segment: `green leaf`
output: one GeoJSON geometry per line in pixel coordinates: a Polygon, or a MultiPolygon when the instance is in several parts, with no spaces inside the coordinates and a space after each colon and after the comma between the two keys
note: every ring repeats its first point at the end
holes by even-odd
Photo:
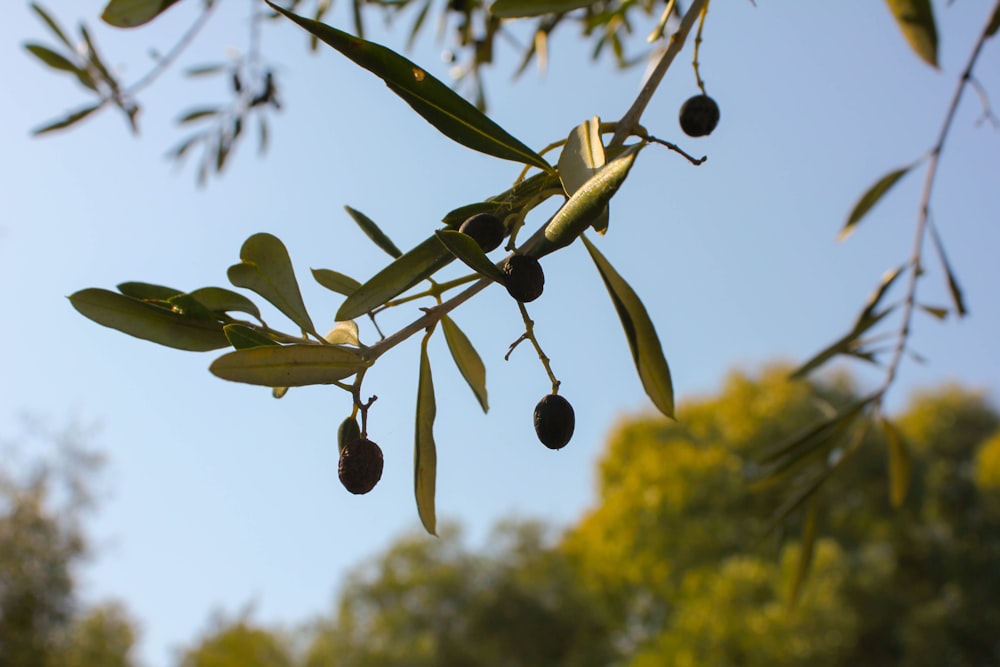
{"type": "Polygon", "coordinates": [[[257,306],[243,295],[224,288],[214,287],[204,287],[193,291],[188,295],[205,306],[205,308],[216,313],[239,312],[249,314],[261,321],[261,315],[257,306]]]}
{"type": "MultiPolygon", "coordinates": [[[[558,162],[559,175],[566,195],[571,196],[587,183],[587,181],[599,172],[606,162],[605,153],[600,131],[600,118],[595,116],[592,120],[586,121],[571,132],[561,153],[558,162]]],[[[594,229],[603,234],[608,227],[609,213],[607,206],[591,224],[594,229]]]]}
{"type": "Polygon", "coordinates": [[[316,21],[296,15],[268,2],[270,6],[356,63],[382,79],[391,90],[404,99],[414,110],[445,135],[463,145],[486,154],[535,166],[545,170],[552,170],[549,164],[538,154],[508,133],[449,87],[409,60],[387,48],[351,35],[316,21]]]}
{"type": "Polygon", "coordinates": [[[887,4],[904,36],[916,54],[928,64],[936,68],[938,67],[937,51],[938,47],[938,36],[931,1],[927,0],[886,0],[887,4]]]}
{"type": "Polygon", "coordinates": [[[459,370],[478,400],[484,412],[488,412],[488,400],[486,384],[486,371],[484,363],[468,338],[450,317],[444,316],[440,321],[449,350],[459,370]]]}
{"type": "Polygon", "coordinates": [[[81,70],[71,61],[64,56],[44,46],[38,44],[30,43],[25,45],[25,49],[34,55],[45,64],[54,69],[70,72],[78,76],[81,70]]]}
{"type": "Polygon", "coordinates": [[[843,241],[853,233],[855,227],[877,202],[907,173],[915,166],[912,164],[905,167],[892,171],[881,178],[865,192],[852,209],[844,226],[838,236],[838,241],[843,241]]]}
{"type": "Polygon", "coordinates": [[[516,18],[537,16],[550,13],[560,13],[587,7],[595,4],[597,0],[496,0],[490,7],[490,13],[494,16],[504,18],[516,18]]]}
{"type": "Polygon", "coordinates": [[[240,324],[228,324],[223,327],[223,331],[231,345],[238,350],[264,346],[276,346],[278,343],[260,332],[250,327],[240,324]]]}
{"type": "Polygon", "coordinates": [[[100,102],[94,105],[88,106],[71,113],[65,117],[51,122],[32,131],[32,136],[38,136],[69,127],[81,121],[102,107],[104,103],[100,102]]]}
{"type": "Polygon", "coordinates": [[[436,447],[433,435],[433,425],[436,415],[436,407],[431,370],[427,349],[429,334],[423,338],[421,347],[416,412],[414,466],[415,495],[418,513],[425,530],[432,535],[436,535],[435,491],[436,481],[436,447]]]}
{"type": "Polygon", "coordinates": [[[325,336],[326,341],[332,344],[346,344],[354,346],[360,346],[359,331],[357,324],[352,320],[337,323],[325,336]]]}
{"type": "Polygon", "coordinates": [[[477,214],[484,213],[495,214],[505,207],[494,202],[486,201],[471,204],[459,207],[448,212],[442,219],[442,223],[451,227],[457,228],[467,219],[477,214]]]}
{"type": "Polygon", "coordinates": [[[901,507],[905,501],[908,492],[911,475],[912,463],[906,443],[901,433],[895,425],[886,418],[882,418],[881,422],[887,440],[889,455],[889,483],[890,501],[894,507],[901,507]]]}
{"type": "Polygon", "coordinates": [[[479,274],[494,281],[503,283],[504,278],[503,272],[491,261],[472,237],[459,231],[451,230],[438,230],[435,234],[448,251],[479,274]]]}
{"type": "Polygon", "coordinates": [[[930,227],[931,238],[942,265],[946,278],[948,288],[957,313],[959,317],[965,316],[968,312],[965,305],[962,293],[952,268],[948,260],[939,234],[935,225],[932,223],[930,227]]]}
{"type": "Polygon", "coordinates": [[[544,228],[544,237],[539,240],[539,247],[524,252],[533,256],[540,257],[572,243],[589,226],[599,219],[602,212],[607,209],[607,205],[627,176],[638,153],[638,148],[633,148],[606,165],[574,192],[544,228]]]}
{"type": "Polygon", "coordinates": [[[341,273],[327,269],[312,269],[312,274],[315,280],[322,286],[330,290],[348,297],[361,286],[361,283],[341,273]]]}
{"type": "Polygon", "coordinates": [[[985,38],[991,37],[997,33],[1000,28],[1000,3],[996,7],[984,33],[985,38]]]}
{"type": "Polygon", "coordinates": [[[895,281],[906,270],[906,263],[884,273],[879,285],[870,297],[864,308],[856,320],[853,330],[867,330],[870,321],[875,315],[875,311],[884,296],[895,281]]]}
{"type": "Polygon", "coordinates": [[[354,319],[367,313],[405,291],[453,261],[454,257],[436,236],[432,236],[393,262],[348,296],[336,314],[335,319],[341,321],[354,319]]]}
{"type": "Polygon", "coordinates": [[[219,322],[195,317],[187,317],[165,307],[151,304],[135,298],[107,290],[96,288],[88,288],[75,293],[69,297],[74,308],[84,316],[104,326],[115,329],[132,336],[177,349],[192,351],[207,351],[227,347],[229,343],[219,322]]]}
{"type": "Polygon", "coordinates": [[[356,418],[352,416],[345,419],[338,428],[337,440],[338,444],[338,453],[342,452],[345,446],[350,443],[361,438],[360,428],[356,418]]]}
{"type": "Polygon", "coordinates": [[[177,120],[177,124],[188,124],[204,118],[215,116],[219,113],[219,109],[214,107],[209,108],[202,108],[189,111],[177,120]]]}
{"type": "Polygon", "coordinates": [[[817,533],[818,502],[813,495],[805,512],[805,518],[803,524],[799,555],[789,600],[789,608],[794,609],[800,599],[803,588],[813,560],[815,542],[817,533]]]}
{"type": "Polygon", "coordinates": [[[356,349],[336,345],[303,344],[282,346],[263,346],[238,350],[221,356],[212,363],[209,370],[218,377],[226,380],[270,387],[285,387],[335,383],[371,366],[372,361],[356,349]]]}
{"type": "Polygon", "coordinates": [[[242,263],[231,266],[227,273],[229,279],[234,285],[252,290],[270,302],[306,332],[312,333],[318,337],[302,299],[287,250],[282,242],[275,236],[265,233],[258,233],[248,238],[244,243],[240,252],[242,263]]]}
{"type": "Polygon", "coordinates": [[[580,235],[604,282],[621,321],[641,381],[646,392],[658,410],[668,417],[674,418],[674,398],[670,371],[654,326],[638,296],[598,250],[585,236],[580,235]]]}
{"type": "Polygon", "coordinates": [[[948,308],[937,306],[933,306],[922,304],[918,304],[918,307],[924,312],[934,317],[939,320],[945,320],[950,312],[948,308]]]}
{"type": "Polygon", "coordinates": [[[110,25],[121,28],[130,28],[144,24],[152,20],[179,0],[110,0],[103,11],[101,18],[110,25]]]}
{"type": "Polygon", "coordinates": [[[185,76],[194,78],[212,75],[226,71],[229,69],[230,65],[226,63],[217,63],[213,64],[196,66],[187,68],[183,72],[185,76]]]}
{"type": "Polygon", "coordinates": [[[879,313],[863,319],[861,318],[852,330],[816,354],[792,373],[790,379],[801,379],[820,366],[839,354],[844,354],[854,349],[861,335],[874,326],[895,309],[890,306],[879,313]]]}
{"type": "Polygon", "coordinates": [[[65,33],[58,24],[41,6],[36,3],[32,3],[31,7],[36,14],[42,19],[57,38],[72,51],[75,50],[75,46],[68,38],[65,33]]]}
{"type": "Polygon", "coordinates": [[[344,208],[365,234],[381,249],[395,259],[399,257],[403,254],[387,235],[379,228],[377,224],[364,214],[350,207],[345,205],[344,208]]]}
{"type": "Polygon", "coordinates": [[[179,290],[170,287],[149,283],[130,281],[132,282],[123,282],[116,286],[119,291],[123,294],[137,299],[161,301],[166,301],[175,296],[184,293],[183,290],[179,290]]]}

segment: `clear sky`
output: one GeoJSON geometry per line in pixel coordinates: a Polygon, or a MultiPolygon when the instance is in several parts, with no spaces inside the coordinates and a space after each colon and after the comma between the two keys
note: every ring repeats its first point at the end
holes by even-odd
{"type": "MultiPolygon", "coordinates": [[[[300,29],[280,21],[264,30],[264,55],[279,64],[285,108],[272,125],[272,151],[262,160],[243,145],[223,178],[197,190],[190,167],[179,171],[160,156],[181,137],[172,122],[187,108],[224,98],[212,85],[190,86],[174,71],[142,96],[141,137],[132,139],[120,115],[105,113],[62,135],[32,140],[29,129],[86,101],[69,79],[42,69],[20,48],[23,41],[51,41],[24,2],[11,3],[0,26],[0,78],[7,92],[0,113],[0,351],[0,435],[17,438],[24,413],[61,425],[73,420],[101,425],[93,443],[110,456],[102,510],[88,525],[97,551],[82,573],[87,600],[121,597],[143,625],[140,655],[150,667],[170,664],[172,651],[197,636],[214,609],[234,612],[252,602],[257,620],[293,624],[327,611],[347,571],[418,524],[412,492],[412,449],[418,342],[415,338],[378,362],[366,379],[366,393],[379,394],[368,431],[386,452],[385,477],[369,496],[352,497],[337,482],[336,427],[350,409],[349,396],[330,386],[293,390],[280,402],[261,388],[224,383],[206,372],[213,355],[168,350],[98,326],[79,316],[64,297],[78,289],[140,279],[190,289],[225,282],[245,237],[266,230],[286,242],[317,327],[330,323],[340,298],[312,283],[308,268],[331,268],[365,280],[387,261],[342,212],[346,203],[370,215],[405,249],[428,237],[446,211],[508,188],[519,167],[469,151],[443,138],[373,77],[329,50],[310,56],[300,29]]],[[[597,244],[643,298],[661,336],[680,399],[714,391],[733,367],[752,369],[774,359],[802,360],[845,331],[884,271],[904,261],[910,252],[923,172],[907,176],[843,245],[834,239],[854,201],[877,177],[924,154],[937,135],[961,68],[988,13],[987,2],[937,3],[943,70],[930,70],[905,45],[882,2],[807,2],[714,3],[702,51],[702,74],[722,111],[721,125],[709,139],[689,140],[677,128],[677,109],[696,89],[688,50],[670,72],[642,120],[650,131],[710,159],[697,169],[666,149],[646,149],[613,204],[611,230],[597,244]]],[[[563,451],[549,452],[534,439],[530,413],[549,383],[529,347],[502,358],[523,324],[504,290],[494,287],[454,314],[486,361],[491,411],[483,415],[438,337],[430,349],[437,392],[438,519],[462,521],[475,542],[501,517],[538,517],[566,525],[595,501],[595,467],[606,435],[620,416],[652,409],[634,372],[624,337],[599,278],[579,244],[546,260],[546,292],[529,310],[577,416],[576,436],[563,451]]],[[[1000,132],[977,121],[982,107],[971,93],[963,100],[939,175],[933,210],[972,313],[962,322],[918,318],[913,342],[927,364],[906,363],[890,405],[899,406],[912,389],[954,379],[995,392],[1000,388],[997,251],[1000,247],[1000,132]]],[[[492,117],[530,146],[542,148],[594,114],[611,121],[623,113],[640,85],[641,68],[619,73],[610,62],[591,63],[586,45],[568,30],[553,39],[550,71],[509,83],[516,59],[505,50],[487,80],[492,117]]],[[[183,2],[148,29],[121,33],[96,23],[102,0],[48,3],[58,17],[88,19],[108,60],[133,81],[145,68],[148,45],[168,45],[191,19],[194,8],[183,2]]],[[[245,3],[226,3],[182,64],[218,61],[246,44],[245,3]]],[[[978,79],[1000,106],[1000,48],[994,39],[982,54],[978,79]]],[[[443,79],[447,69],[429,33],[409,56],[443,79]]],[[[938,266],[932,259],[920,296],[926,303],[948,305],[938,266]]],[[[372,38],[400,49],[405,36],[372,22],[372,38]]],[[[347,3],[336,3],[330,22],[345,26],[347,3]]],[[[859,367],[859,379],[873,385],[880,374],[859,367]]]]}

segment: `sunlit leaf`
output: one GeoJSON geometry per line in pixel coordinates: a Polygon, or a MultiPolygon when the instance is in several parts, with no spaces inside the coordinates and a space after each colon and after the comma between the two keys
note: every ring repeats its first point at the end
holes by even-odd
{"type": "Polygon", "coordinates": [[[486,371],[484,363],[466,335],[450,317],[444,316],[440,321],[449,350],[460,372],[474,393],[484,412],[488,412],[488,400],[486,382],[486,371]]]}
{"type": "Polygon", "coordinates": [[[438,230],[435,234],[448,251],[479,274],[498,282],[503,282],[504,278],[503,272],[491,261],[473,238],[461,232],[453,230],[438,230]]]}
{"type": "Polygon", "coordinates": [[[331,384],[355,374],[371,365],[371,360],[356,349],[342,346],[302,344],[282,346],[264,346],[238,350],[221,356],[211,364],[210,371],[217,376],[226,380],[270,387],[285,387],[321,384],[331,384]]]}
{"type": "MultiPolygon", "coordinates": [[[[586,121],[571,132],[561,153],[558,162],[559,175],[566,195],[571,196],[587,183],[605,165],[606,159],[600,131],[600,118],[595,116],[592,120],[586,121]]],[[[600,233],[604,233],[608,225],[609,214],[607,206],[590,225],[600,233]]]]}
{"type": "Polygon", "coordinates": [[[436,484],[436,447],[433,435],[433,426],[436,415],[436,405],[427,347],[429,336],[423,339],[421,347],[416,412],[414,470],[416,502],[419,516],[424,527],[429,534],[436,535],[435,490],[436,484]]]}
{"type": "Polygon", "coordinates": [[[287,250],[282,242],[275,236],[265,233],[259,233],[247,238],[240,251],[241,263],[231,266],[227,273],[229,279],[234,285],[252,290],[267,300],[304,330],[318,336],[303,302],[287,250]]]}
{"type": "Polygon", "coordinates": [[[409,60],[385,47],[362,39],[313,20],[293,14],[269,2],[269,5],[356,63],[382,79],[392,91],[401,97],[419,114],[445,135],[465,146],[492,156],[524,163],[546,170],[551,168],[541,156],[512,136],[449,87],[409,60]]]}
{"type": "Polygon", "coordinates": [[[436,236],[432,236],[390,264],[352,293],[348,297],[340,307],[335,317],[339,321],[354,319],[367,313],[418,283],[453,261],[454,257],[436,236]]]}
{"type": "Polygon", "coordinates": [[[800,599],[803,588],[813,561],[814,549],[817,531],[818,503],[814,495],[805,511],[799,552],[789,600],[789,607],[794,609],[800,599]]]}
{"type": "Polygon", "coordinates": [[[598,0],[496,0],[490,7],[490,13],[495,16],[503,18],[513,18],[537,16],[549,13],[560,13],[591,6],[598,0]]]}
{"type": "Polygon", "coordinates": [[[103,11],[101,18],[110,25],[122,28],[130,28],[144,24],[152,20],[179,0],[110,0],[103,11]]]}
{"type": "Polygon", "coordinates": [[[544,228],[544,240],[540,242],[537,250],[532,249],[530,254],[539,257],[554,251],[571,243],[607,209],[607,205],[627,176],[638,153],[636,149],[627,152],[607,164],[575,191],[544,228]]]}
{"type": "Polygon", "coordinates": [[[121,283],[115,287],[123,294],[137,299],[150,300],[165,301],[179,294],[185,293],[180,290],[166,286],[142,282],[131,281],[121,283]]]}
{"type": "Polygon", "coordinates": [[[941,262],[946,276],[947,285],[957,313],[959,317],[965,316],[968,312],[966,308],[961,290],[944,250],[943,244],[938,233],[935,225],[931,223],[930,228],[931,238],[941,262]]]}
{"type": "Polygon", "coordinates": [[[937,51],[938,47],[938,38],[931,0],[886,0],[888,6],[908,43],[920,58],[933,67],[938,67],[937,51]]]}
{"type": "Polygon", "coordinates": [[[883,418],[881,422],[887,441],[889,457],[889,489],[890,501],[894,507],[901,507],[905,501],[908,492],[911,475],[912,463],[906,443],[901,433],[895,425],[887,419],[883,418]]]}
{"type": "Polygon", "coordinates": [[[191,351],[207,351],[227,347],[229,343],[219,322],[193,317],[187,317],[162,306],[154,305],[132,297],[99,288],[89,288],[77,292],[69,297],[74,308],[86,317],[104,326],[118,330],[129,335],[173,348],[191,351]]]}
{"type": "Polygon", "coordinates": [[[915,165],[911,165],[892,171],[881,178],[865,192],[852,209],[844,226],[838,236],[838,240],[842,241],[849,237],[859,222],[884,195],[915,165]]]}
{"type": "Polygon", "coordinates": [[[377,224],[364,214],[348,206],[343,207],[365,234],[381,249],[395,259],[399,257],[403,254],[385,233],[379,228],[377,224]]]}
{"type": "Polygon", "coordinates": [[[581,235],[582,240],[595,264],[608,291],[623,326],[636,368],[646,393],[660,412],[669,417],[674,417],[674,398],[670,371],[654,326],[638,296],[598,250],[585,236],[581,235]]]}
{"type": "Polygon", "coordinates": [[[359,334],[359,330],[355,321],[352,320],[343,322],[337,322],[333,328],[328,332],[324,338],[331,344],[344,344],[356,346],[360,346],[359,334]]]}
{"type": "Polygon", "coordinates": [[[228,324],[223,327],[224,332],[231,345],[238,350],[263,346],[273,346],[278,345],[278,343],[260,332],[250,327],[240,324],[228,324]]]}
{"type": "Polygon", "coordinates": [[[312,274],[315,280],[322,286],[330,290],[343,295],[348,296],[361,287],[361,283],[341,273],[327,269],[312,269],[312,274]]]}
{"type": "Polygon", "coordinates": [[[243,295],[224,288],[214,287],[206,287],[191,291],[190,296],[198,301],[209,310],[217,313],[238,312],[249,314],[260,320],[261,315],[257,306],[243,295]]]}
{"type": "Polygon", "coordinates": [[[102,107],[104,103],[99,101],[99,103],[85,107],[69,114],[65,117],[51,122],[31,131],[33,136],[38,136],[69,127],[78,123],[102,107]]]}

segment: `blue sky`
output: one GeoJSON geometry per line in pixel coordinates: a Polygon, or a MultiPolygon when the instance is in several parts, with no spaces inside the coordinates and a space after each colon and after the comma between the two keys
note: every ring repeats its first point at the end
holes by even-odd
{"type": "MultiPolygon", "coordinates": [[[[172,650],[195,637],[214,610],[235,611],[252,602],[259,621],[293,623],[327,611],[345,572],[418,524],[412,493],[412,448],[418,339],[399,346],[368,374],[365,392],[379,395],[368,430],[386,453],[385,477],[369,496],[350,497],[336,480],[336,427],[351,407],[347,394],[330,387],[296,389],[279,402],[260,388],[225,383],[206,372],[213,355],[168,350],[97,326],[76,314],[64,297],[81,288],[141,279],[191,289],[225,282],[245,237],[266,230],[286,242],[317,327],[330,323],[340,299],[310,281],[308,268],[332,268],[364,280],[386,262],[343,213],[345,203],[370,215],[404,249],[427,237],[447,210],[506,189],[519,167],[471,152],[443,138],[373,77],[329,50],[310,56],[299,28],[278,22],[264,32],[264,53],[278,64],[285,108],[272,125],[272,149],[264,160],[242,146],[223,178],[199,191],[189,167],[179,171],[160,156],[180,137],[172,122],[186,108],[224,96],[209,85],[191,87],[174,71],[143,95],[142,135],[134,140],[119,116],[108,112],[62,135],[32,140],[29,129],[86,101],[66,78],[48,73],[21,50],[21,42],[50,39],[24,3],[15,3],[0,26],[0,75],[9,93],[0,113],[0,272],[5,326],[0,331],[0,435],[16,438],[23,413],[59,424],[74,420],[101,425],[93,443],[110,457],[101,512],[88,524],[97,551],[82,573],[86,599],[123,598],[144,627],[140,654],[149,666],[169,664],[172,650]]],[[[935,140],[959,72],[988,13],[985,3],[938,4],[942,71],[933,71],[911,54],[882,3],[785,3],[716,3],[706,29],[701,72],[723,113],[719,127],[709,139],[688,140],[675,124],[678,106],[696,91],[688,50],[677,61],[642,120],[651,132],[710,159],[697,169],[666,149],[646,149],[613,203],[611,230],[596,243],[643,298],[662,340],[680,399],[714,391],[733,367],[752,369],[774,359],[802,360],[845,331],[884,271],[904,261],[910,252],[923,174],[919,170],[902,181],[846,243],[835,237],[856,198],[881,175],[922,155],[935,140]]],[[[530,309],[539,336],[577,413],[576,435],[564,450],[550,453],[535,440],[530,413],[549,383],[527,346],[503,362],[507,347],[522,331],[520,316],[504,290],[494,287],[454,314],[486,361],[491,411],[483,415],[437,336],[430,349],[437,392],[438,517],[462,521],[474,543],[499,519],[516,515],[570,523],[595,501],[595,467],[607,432],[625,414],[650,411],[612,307],[580,244],[545,260],[546,292],[530,309]]],[[[1000,244],[1000,132],[977,123],[980,102],[967,92],[941,165],[932,208],[972,312],[963,322],[918,318],[913,346],[929,363],[904,365],[890,404],[898,407],[912,389],[955,379],[996,393],[1000,380],[996,254],[1000,244]]],[[[622,114],[639,88],[642,68],[622,72],[587,57],[588,47],[568,31],[553,40],[549,72],[509,83],[515,57],[507,50],[487,79],[492,117],[526,143],[540,149],[594,114],[611,121],[622,114]]],[[[95,23],[102,3],[54,0],[45,6],[67,21],[88,19],[108,60],[131,80],[144,70],[148,44],[168,45],[194,15],[184,2],[147,30],[122,33],[95,23]]],[[[181,65],[218,61],[247,43],[243,3],[226,3],[181,65]]],[[[448,76],[438,46],[426,37],[409,56],[440,78],[448,76]]],[[[987,43],[977,77],[1000,100],[997,43],[987,43]]],[[[932,255],[920,299],[934,305],[949,301],[932,255]]],[[[372,21],[372,38],[399,49],[405,37],[372,21]]],[[[337,3],[330,22],[346,25],[345,3],[337,3]]],[[[859,380],[874,385],[880,373],[858,367],[859,380]]]]}

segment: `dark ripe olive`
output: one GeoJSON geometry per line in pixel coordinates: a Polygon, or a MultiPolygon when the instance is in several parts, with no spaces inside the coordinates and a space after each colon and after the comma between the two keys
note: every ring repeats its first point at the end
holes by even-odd
{"type": "Polygon", "coordinates": [[[505,233],[503,221],[498,217],[488,213],[480,213],[470,217],[463,222],[458,231],[466,234],[473,238],[485,253],[490,252],[498,247],[502,243],[505,233]]]}
{"type": "Polygon", "coordinates": [[[534,412],[534,427],[539,440],[547,447],[551,449],[562,449],[570,440],[574,431],[575,421],[575,415],[571,404],[562,396],[555,394],[549,394],[542,398],[536,406],[534,412]]]}
{"type": "Polygon", "coordinates": [[[708,136],[716,127],[720,118],[720,110],[715,101],[707,95],[701,94],[689,98],[681,107],[679,116],[680,126],[685,133],[692,137],[708,136]]]}
{"type": "Polygon", "coordinates": [[[341,451],[338,470],[340,480],[346,489],[354,494],[365,494],[372,490],[381,478],[383,469],[383,455],[379,446],[366,438],[361,438],[345,443],[341,451]]]}
{"type": "Polygon", "coordinates": [[[504,284],[509,294],[518,301],[525,303],[535,300],[542,294],[544,286],[544,274],[541,266],[537,259],[522,255],[512,255],[503,266],[504,284]]]}

